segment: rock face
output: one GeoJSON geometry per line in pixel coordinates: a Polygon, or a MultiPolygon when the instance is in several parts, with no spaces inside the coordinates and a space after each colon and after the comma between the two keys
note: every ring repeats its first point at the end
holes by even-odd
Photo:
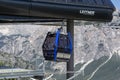
{"type": "MultiPolygon", "coordinates": [[[[120,52],[119,54],[120,46],[120,22],[119,11],[118,11],[114,13],[114,18],[112,22],[108,23],[89,22],[81,21],[77,21],[75,24],[74,34],[75,34],[74,46],[75,48],[74,52],[75,54],[75,66],[76,74],[70,79],[74,78],[77,80],[120,80],[120,67],[119,62],[120,52]]],[[[1,24],[0,27],[0,64],[8,66],[23,68],[30,69],[36,69],[36,60],[43,57],[42,52],[42,48],[41,48],[46,35],[48,31],[54,31],[60,26],[47,26],[43,25],[27,24],[4,24],[6,25],[1,24]]],[[[62,73],[64,73],[66,69],[65,68],[65,63],[60,63],[46,62],[46,70],[51,71],[59,71],[62,73]]],[[[60,78],[64,78],[62,79],[65,80],[65,74],[61,75],[62,74],[59,75],[55,74],[50,77],[49,76],[50,80],[54,80],[55,77],[58,80],[63,80],[60,78]]],[[[37,64],[38,67],[40,65],[38,64],[37,64]]]]}

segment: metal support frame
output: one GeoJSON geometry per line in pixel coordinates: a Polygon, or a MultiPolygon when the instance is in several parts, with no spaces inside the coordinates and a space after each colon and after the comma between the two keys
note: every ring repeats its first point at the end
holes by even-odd
{"type": "MultiPolygon", "coordinates": [[[[70,32],[72,37],[73,49],[72,55],[69,61],[68,63],[67,61],[67,72],[72,71],[74,71],[74,20],[67,20],[67,32],[70,32]]],[[[68,79],[74,75],[74,73],[67,73],[66,75],[67,79],[68,79]]],[[[74,80],[73,78],[72,80],[74,80]]]]}

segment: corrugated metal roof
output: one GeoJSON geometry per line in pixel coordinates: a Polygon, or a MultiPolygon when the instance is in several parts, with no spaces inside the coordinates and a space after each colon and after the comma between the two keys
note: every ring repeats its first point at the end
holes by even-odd
{"type": "Polygon", "coordinates": [[[115,8],[111,1],[112,0],[34,0],[32,1],[36,1],[40,2],[38,1],[48,2],[61,3],[74,4],[78,5],[82,5],[95,6],[104,7],[115,8]]]}

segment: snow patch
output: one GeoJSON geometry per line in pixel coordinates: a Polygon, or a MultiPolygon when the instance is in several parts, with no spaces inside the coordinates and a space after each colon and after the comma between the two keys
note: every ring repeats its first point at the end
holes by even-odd
{"type": "Polygon", "coordinates": [[[2,33],[4,35],[8,35],[10,31],[9,30],[8,28],[0,28],[0,33],[2,33]]]}
{"type": "Polygon", "coordinates": [[[120,57],[120,47],[116,49],[114,49],[113,53],[118,54],[120,57]]]}

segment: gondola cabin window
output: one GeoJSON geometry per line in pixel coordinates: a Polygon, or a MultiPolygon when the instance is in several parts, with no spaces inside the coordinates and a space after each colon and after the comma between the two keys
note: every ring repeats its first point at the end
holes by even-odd
{"type": "Polygon", "coordinates": [[[66,58],[64,59],[70,59],[70,55],[65,53],[57,53],[57,58],[64,58],[62,59],[66,58]]]}

